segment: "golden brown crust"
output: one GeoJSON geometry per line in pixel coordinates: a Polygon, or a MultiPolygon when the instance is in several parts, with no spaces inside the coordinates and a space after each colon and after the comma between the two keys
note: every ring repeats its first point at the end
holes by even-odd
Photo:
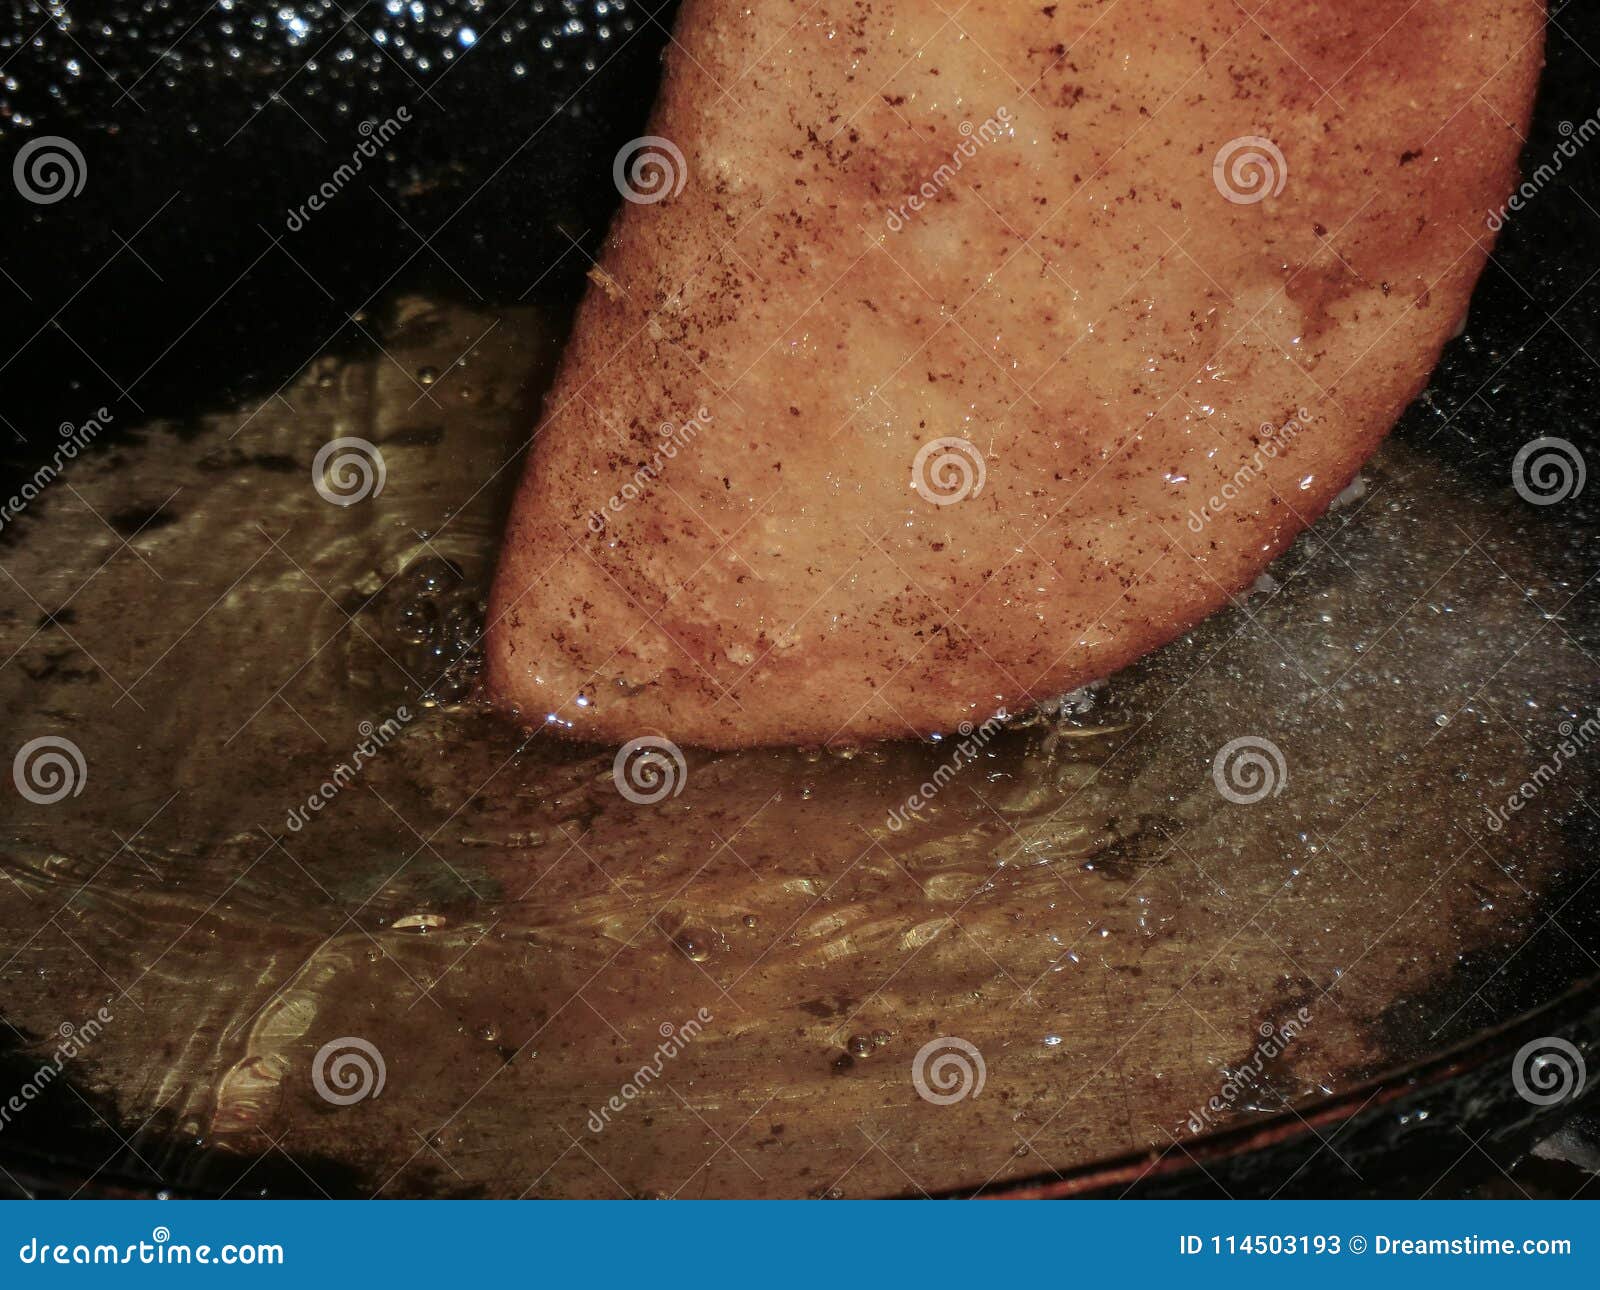
{"type": "Polygon", "coordinates": [[[515,506],[490,607],[489,680],[498,699],[576,736],[619,741],[650,731],[709,746],[908,736],[1019,709],[1120,668],[1224,604],[1327,507],[1419,389],[1462,314],[1489,245],[1484,218],[1508,193],[1540,63],[1544,12],[1534,0],[1271,0],[1250,16],[1231,0],[973,0],[958,12],[927,3],[688,0],[650,132],[671,140],[687,160],[682,192],[659,202],[624,204],[583,307],[515,506]],[[918,450],[940,438],[962,439],[982,489],[943,505],[937,476],[912,487],[918,450]]]}

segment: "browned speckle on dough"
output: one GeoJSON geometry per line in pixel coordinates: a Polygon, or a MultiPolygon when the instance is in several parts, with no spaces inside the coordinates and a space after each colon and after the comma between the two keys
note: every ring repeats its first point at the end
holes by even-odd
{"type": "Polygon", "coordinates": [[[1040,9],[1003,0],[971,0],[958,26],[920,2],[686,0],[650,132],[674,140],[688,162],[681,194],[620,211],[579,317],[511,518],[491,606],[489,681],[501,702],[571,722],[570,735],[620,742],[646,731],[712,746],[910,736],[1017,709],[1114,671],[1226,603],[1331,502],[1421,386],[1466,302],[1490,244],[1483,218],[1509,192],[1541,55],[1539,0],[1268,0],[1253,20],[1232,0],[1064,0],[1040,9]],[[1228,202],[1212,180],[1218,150],[1244,136],[1269,137],[1288,163],[1282,192],[1255,203],[1228,202]],[[986,467],[982,493],[938,507],[910,487],[917,450],[943,436],[968,439],[986,467]],[[658,448],[658,431],[705,406],[711,421],[654,476],[632,485],[658,448]],[[1310,419],[1262,465],[1263,425],[1281,427],[1304,408],[1310,419]],[[639,687],[577,707],[579,691],[620,673],[639,687]],[[1010,125],[951,161],[1004,108],[1010,125]],[[1253,471],[1225,506],[1209,506],[1245,469],[1253,471]]]}

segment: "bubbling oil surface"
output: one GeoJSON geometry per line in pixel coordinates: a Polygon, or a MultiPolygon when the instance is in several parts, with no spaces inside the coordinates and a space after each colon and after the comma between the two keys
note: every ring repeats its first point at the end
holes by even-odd
{"type": "Polygon", "coordinates": [[[1576,771],[1553,782],[1500,832],[1486,831],[1486,810],[1539,764],[1561,725],[1593,712],[1593,669],[1561,632],[1513,654],[1581,584],[1580,553],[1541,542],[1504,497],[1468,497],[1438,464],[1392,443],[1365,472],[1365,491],[1299,542],[1255,593],[1161,653],[1051,712],[934,744],[707,753],[688,750],[657,801],[621,793],[614,752],[519,729],[473,702],[484,597],[502,517],[556,347],[543,319],[513,313],[458,362],[492,320],[432,300],[402,299],[381,320],[382,353],[314,364],[278,397],[177,425],[153,424],[79,462],[7,529],[0,674],[14,739],[60,735],[83,751],[83,789],[45,808],[12,795],[4,802],[0,991],[13,1026],[40,1038],[104,1005],[114,1018],[71,1068],[165,1182],[212,1186],[272,1149],[349,1168],[356,1194],[631,1195],[862,1195],[931,1192],[1075,1166],[1328,1094],[1495,1017],[1473,999],[1396,1039],[1394,1005],[1441,988],[1470,951],[1520,944],[1548,887],[1581,862],[1566,822],[1583,783],[1576,771]],[[383,489],[338,505],[314,488],[313,457],[334,438],[362,438],[383,456],[383,489]],[[1241,738],[1271,743],[1268,777],[1223,796],[1212,770],[1220,749],[1241,738]]]}

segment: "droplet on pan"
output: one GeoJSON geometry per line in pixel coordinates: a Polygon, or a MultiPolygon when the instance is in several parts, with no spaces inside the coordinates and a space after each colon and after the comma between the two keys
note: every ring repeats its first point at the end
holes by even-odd
{"type": "Polygon", "coordinates": [[[392,930],[425,932],[442,928],[448,925],[448,919],[443,915],[432,913],[418,913],[404,916],[394,921],[391,925],[392,930]]]}
{"type": "Polygon", "coordinates": [[[685,928],[673,938],[673,943],[677,949],[693,962],[700,963],[710,959],[713,951],[713,935],[709,931],[699,928],[685,928]]]}

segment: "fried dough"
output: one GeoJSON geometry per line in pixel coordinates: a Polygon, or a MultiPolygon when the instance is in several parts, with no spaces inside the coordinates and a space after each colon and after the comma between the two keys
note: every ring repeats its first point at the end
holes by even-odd
{"type": "Polygon", "coordinates": [[[1509,192],[1541,62],[1544,10],[1535,0],[1271,0],[1250,12],[1232,0],[1061,0],[1053,4],[686,0],[649,133],[616,159],[625,201],[592,277],[513,508],[490,605],[489,685],[496,700],[573,737],[619,742],[647,733],[712,747],[922,736],[1025,708],[1115,671],[1227,603],[1331,503],[1425,382],[1443,344],[1458,328],[1491,241],[1485,220],[1509,192]]]}

